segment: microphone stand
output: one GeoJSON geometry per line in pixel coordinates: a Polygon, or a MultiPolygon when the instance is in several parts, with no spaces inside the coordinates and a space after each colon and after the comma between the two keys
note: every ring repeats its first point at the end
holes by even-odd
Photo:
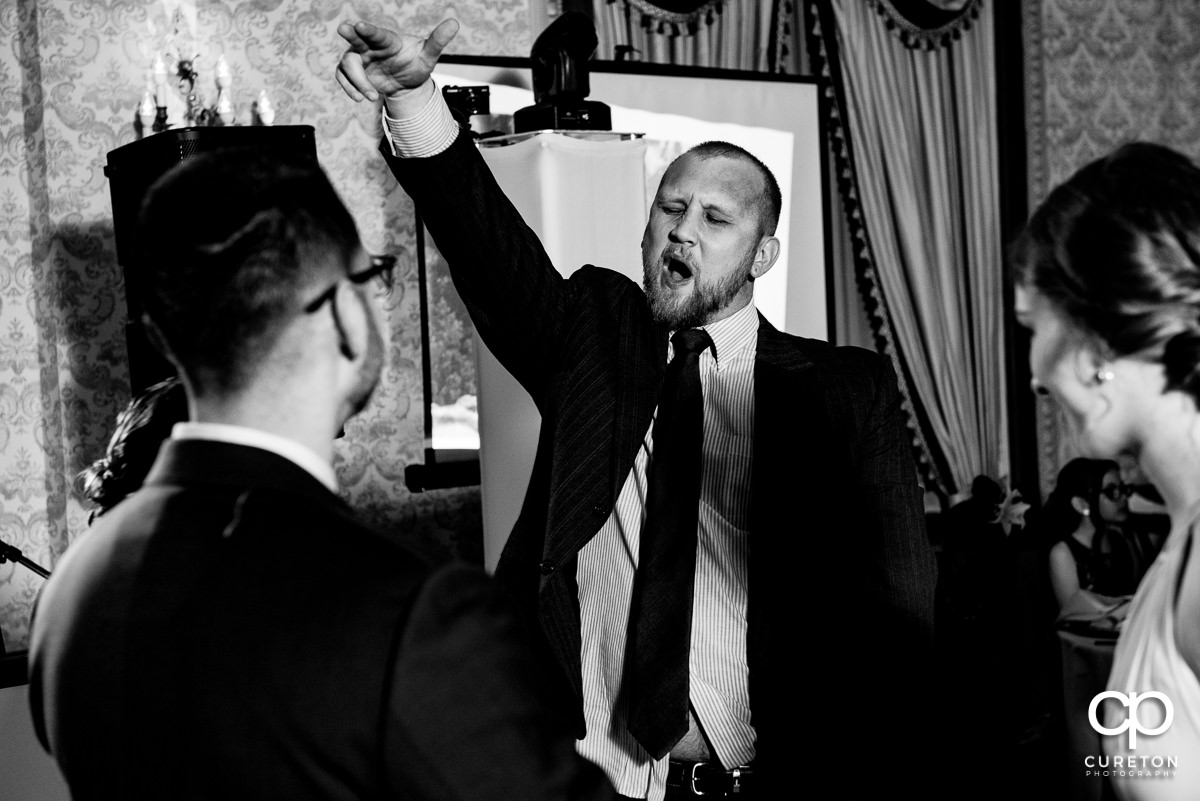
{"type": "Polygon", "coordinates": [[[0,564],[9,561],[22,564],[29,569],[44,578],[49,578],[51,572],[23,556],[22,552],[18,549],[5,543],[0,540],[0,564]]]}

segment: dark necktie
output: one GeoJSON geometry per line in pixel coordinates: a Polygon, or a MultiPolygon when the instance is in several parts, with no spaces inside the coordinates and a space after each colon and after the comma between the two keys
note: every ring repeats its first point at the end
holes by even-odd
{"type": "Polygon", "coordinates": [[[674,354],[665,374],[654,426],[646,517],[640,536],[639,561],[633,587],[627,680],[631,705],[628,729],[655,760],[665,755],[688,731],[689,653],[702,461],[703,403],[699,370],[700,354],[713,343],[705,331],[693,329],[677,332],[672,339],[674,354]]]}

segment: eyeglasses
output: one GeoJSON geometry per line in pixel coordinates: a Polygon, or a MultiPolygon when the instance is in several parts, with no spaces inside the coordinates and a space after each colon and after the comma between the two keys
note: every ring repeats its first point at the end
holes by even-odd
{"type": "MultiPolygon", "coordinates": [[[[351,282],[359,286],[375,279],[374,289],[377,297],[386,297],[394,286],[395,272],[397,257],[393,255],[372,255],[370,259],[370,266],[363,271],[344,276],[351,282]]],[[[334,297],[338,284],[334,283],[303,308],[305,313],[314,313],[334,297]]]]}
{"type": "Polygon", "coordinates": [[[1128,484],[1121,483],[1104,486],[1100,490],[1100,494],[1112,501],[1118,501],[1133,495],[1133,489],[1128,484]]]}

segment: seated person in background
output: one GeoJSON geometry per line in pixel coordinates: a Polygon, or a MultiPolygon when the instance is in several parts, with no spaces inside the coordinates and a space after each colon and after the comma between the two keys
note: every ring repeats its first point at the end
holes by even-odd
{"type": "Polygon", "coordinates": [[[1076,458],[1063,467],[1041,517],[1047,535],[1057,541],[1049,551],[1051,583],[1059,606],[1064,606],[1081,590],[1111,597],[1131,596],[1149,565],[1148,558],[1154,549],[1143,531],[1122,525],[1129,519],[1128,500],[1131,490],[1122,480],[1119,466],[1116,461],[1076,458]]]}
{"type": "Polygon", "coordinates": [[[1144,562],[1147,567],[1155,560],[1170,529],[1170,521],[1163,497],[1158,490],[1149,480],[1136,462],[1130,459],[1120,459],[1122,480],[1129,488],[1130,494],[1128,502],[1129,513],[1124,527],[1128,529],[1136,529],[1144,544],[1148,549],[1144,562]]]}
{"type": "Polygon", "coordinates": [[[89,523],[109,510],[128,495],[140,487],[157,456],[161,445],[169,436],[175,423],[187,420],[188,414],[186,394],[178,377],[173,376],[147,388],[132,399],[119,415],[105,454],[82,472],[79,477],[83,496],[94,505],[90,514],[89,523]]]}
{"type": "Polygon", "coordinates": [[[601,771],[578,757],[560,716],[543,701],[544,681],[502,596],[482,569],[459,564],[432,568],[410,550],[358,521],[337,493],[332,442],[346,420],[365,407],[387,359],[380,292],[388,289],[395,259],[365,254],[354,221],[319,166],[278,153],[230,148],[203,154],[178,164],[149,188],[134,239],[150,254],[139,273],[148,330],[182,376],[192,419],[176,425],[140,490],[99,518],[90,533],[72,543],[45,584],[32,621],[28,693],[37,737],[57,761],[75,799],[323,799],[421,799],[434,800],[612,798],[601,771]]]}
{"type": "Polygon", "coordinates": [[[1004,604],[997,591],[1003,580],[1002,562],[1007,537],[999,523],[1000,508],[1006,494],[1000,485],[988,476],[979,474],[972,482],[970,496],[952,506],[946,514],[942,552],[938,578],[939,626],[943,631],[951,631],[960,626],[976,626],[993,611],[988,605],[1004,604]]]}

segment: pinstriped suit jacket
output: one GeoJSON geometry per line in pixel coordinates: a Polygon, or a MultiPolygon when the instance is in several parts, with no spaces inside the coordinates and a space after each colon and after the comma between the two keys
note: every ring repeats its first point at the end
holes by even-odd
{"type": "MultiPolygon", "coordinates": [[[[761,318],[755,377],[756,406],[748,601],[748,652],[752,717],[757,732],[757,762],[782,766],[787,758],[838,738],[850,746],[877,722],[895,723],[894,693],[912,693],[927,676],[932,642],[934,561],[924,528],[921,494],[890,365],[876,354],[782,334],[761,318]]],[[[493,352],[532,395],[543,421],[529,490],[496,572],[535,628],[543,659],[556,667],[564,707],[582,737],[579,607],[575,581],[576,554],[607,519],[651,420],[665,366],[667,331],[652,320],[641,288],[616,272],[586,265],[564,280],[497,185],[467,134],[441,155],[420,159],[394,159],[385,142],[381,151],[438,244],[478,330],[493,352]]]]}

